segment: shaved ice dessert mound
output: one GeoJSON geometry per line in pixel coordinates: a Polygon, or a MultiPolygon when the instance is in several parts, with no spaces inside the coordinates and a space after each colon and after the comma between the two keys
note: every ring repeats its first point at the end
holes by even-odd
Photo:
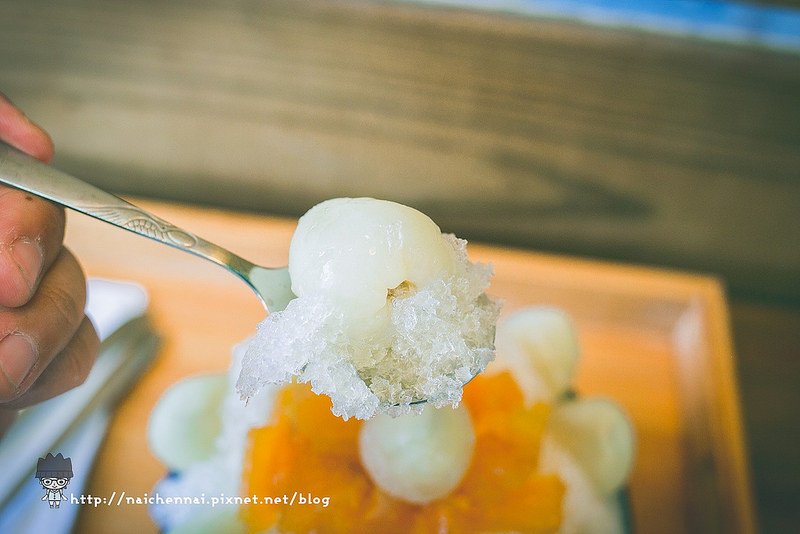
{"type": "Polygon", "coordinates": [[[492,267],[469,262],[464,241],[443,233],[427,216],[405,205],[368,198],[331,199],[312,208],[300,219],[290,245],[289,270],[295,297],[284,310],[270,314],[261,324],[246,353],[236,387],[243,398],[252,398],[264,385],[288,383],[293,379],[310,383],[314,392],[331,397],[333,413],[344,418],[368,419],[377,413],[401,414],[421,410],[420,400],[439,407],[460,402],[463,385],[482,372],[494,356],[495,324],[501,305],[484,294],[492,274],[492,267]]]}
{"type": "Polygon", "coordinates": [[[331,399],[313,393],[309,384],[266,385],[245,407],[234,385],[241,369],[246,343],[236,347],[227,379],[190,378],[176,385],[164,395],[151,416],[150,447],[172,472],[155,487],[162,501],[150,510],[164,533],[342,533],[363,532],[408,533],[490,533],[625,534],[625,517],[618,498],[630,475],[634,457],[634,435],[628,416],[611,400],[580,397],[571,392],[572,374],[576,366],[577,338],[567,315],[552,308],[529,308],[507,316],[497,328],[498,359],[466,387],[459,407],[426,405],[421,413],[391,417],[380,414],[368,420],[344,420],[331,413],[331,399]],[[189,506],[163,504],[167,498],[202,495],[207,503],[189,506]],[[213,402],[197,397],[204,387],[213,402]],[[218,435],[210,438],[208,427],[220,429],[218,435]],[[181,399],[182,390],[193,394],[192,399],[181,399]],[[190,449],[191,463],[179,453],[190,449]],[[220,500],[215,507],[207,505],[212,498],[220,500]],[[226,384],[220,396],[220,379],[226,384]]]}

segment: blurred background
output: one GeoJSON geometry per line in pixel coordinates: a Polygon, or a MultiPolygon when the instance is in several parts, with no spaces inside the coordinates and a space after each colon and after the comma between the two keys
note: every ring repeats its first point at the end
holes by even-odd
{"type": "Polygon", "coordinates": [[[800,521],[800,410],[800,157],[800,2],[625,2],[621,0],[432,0],[428,2],[156,0],[0,0],[0,90],[51,133],[57,146],[54,165],[117,193],[296,217],[323,199],[339,196],[372,196],[406,203],[427,213],[444,229],[469,239],[536,250],[699,272],[721,277],[728,289],[742,401],[762,531],[787,532],[800,521]]]}

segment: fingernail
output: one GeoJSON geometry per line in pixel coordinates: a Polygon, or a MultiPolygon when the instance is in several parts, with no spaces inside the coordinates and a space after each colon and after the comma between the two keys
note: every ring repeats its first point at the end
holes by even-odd
{"type": "Polygon", "coordinates": [[[37,243],[24,238],[20,238],[13,242],[10,247],[10,251],[11,255],[21,272],[29,288],[32,290],[35,286],[42,268],[43,258],[41,249],[37,243]]]}
{"type": "Polygon", "coordinates": [[[31,342],[25,335],[19,334],[10,334],[0,341],[0,369],[11,384],[17,389],[31,371],[35,364],[38,358],[31,342]]]}

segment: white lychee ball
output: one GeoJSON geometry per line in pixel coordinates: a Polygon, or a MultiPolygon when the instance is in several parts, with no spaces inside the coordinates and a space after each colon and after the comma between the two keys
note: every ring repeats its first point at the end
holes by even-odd
{"type": "Polygon", "coordinates": [[[527,403],[540,402],[552,402],[569,389],[579,354],[577,337],[572,321],[564,311],[557,308],[545,307],[530,307],[518,311],[510,315],[497,326],[496,345],[499,365],[498,370],[503,367],[509,368],[524,394],[527,403]]]}
{"type": "Polygon", "coordinates": [[[359,450],[362,463],[375,484],[387,493],[397,498],[416,504],[424,504],[446,496],[459,485],[470,464],[474,450],[475,435],[470,415],[463,405],[455,409],[447,407],[437,409],[428,405],[420,415],[411,414],[396,418],[385,415],[379,415],[363,423],[359,438],[359,450]]]}
{"type": "Polygon", "coordinates": [[[180,472],[198,462],[206,460],[215,452],[215,441],[221,430],[221,408],[227,387],[227,377],[223,374],[210,374],[188,377],[172,385],[161,397],[151,412],[147,432],[150,449],[154,455],[173,471],[180,472]]]}
{"type": "Polygon", "coordinates": [[[290,245],[289,258],[289,271],[292,282],[292,291],[299,297],[313,293],[322,294],[340,306],[353,328],[364,330],[375,321],[374,317],[386,311],[388,292],[404,283],[420,287],[455,270],[456,260],[453,249],[444,239],[439,228],[429,217],[414,209],[394,202],[369,198],[336,198],[319,203],[300,218],[290,245]]]}
{"type": "Polygon", "coordinates": [[[546,432],[569,452],[591,480],[599,494],[608,495],[620,489],[626,482],[632,469],[635,445],[633,428],[629,418],[615,402],[601,398],[575,399],[556,406],[551,413],[546,432]]]}

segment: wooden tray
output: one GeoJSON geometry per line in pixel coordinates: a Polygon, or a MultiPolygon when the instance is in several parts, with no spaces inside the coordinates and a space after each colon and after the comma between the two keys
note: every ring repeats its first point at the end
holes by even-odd
{"type": "MultiPolygon", "coordinates": [[[[527,305],[546,304],[565,308],[577,323],[583,354],[576,381],[579,393],[613,397],[626,408],[635,423],[638,439],[637,459],[630,488],[633,529],[635,533],[752,533],[756,531],[724,292],[715,278],[559,257],[470,244],[471,259],[494,263],[496,274],[491,291],[506,300],[504,314],[527,305]]],[[[71,212],[66,241],[81,259],[89,275],[129,279],[142,283],[150,291],[153,317],[165,340],[163,354],[119,409],[97,462],[88,492],[101,497],[125,491],[127,496],[147,495],[165,470],[146,448],[146,428],[149,412],[161,393],[178,378],[198,372],[226,369],[231,347],[251,334],[264,313],[248,288],[219,267],[71,212]]],[[[136,201],[157,214],[264,265],[285,265],[294,221],[148,202],[136,201]]],[[[157,532],[144,504],[82,508],[77,532],[157,532]]]]}

